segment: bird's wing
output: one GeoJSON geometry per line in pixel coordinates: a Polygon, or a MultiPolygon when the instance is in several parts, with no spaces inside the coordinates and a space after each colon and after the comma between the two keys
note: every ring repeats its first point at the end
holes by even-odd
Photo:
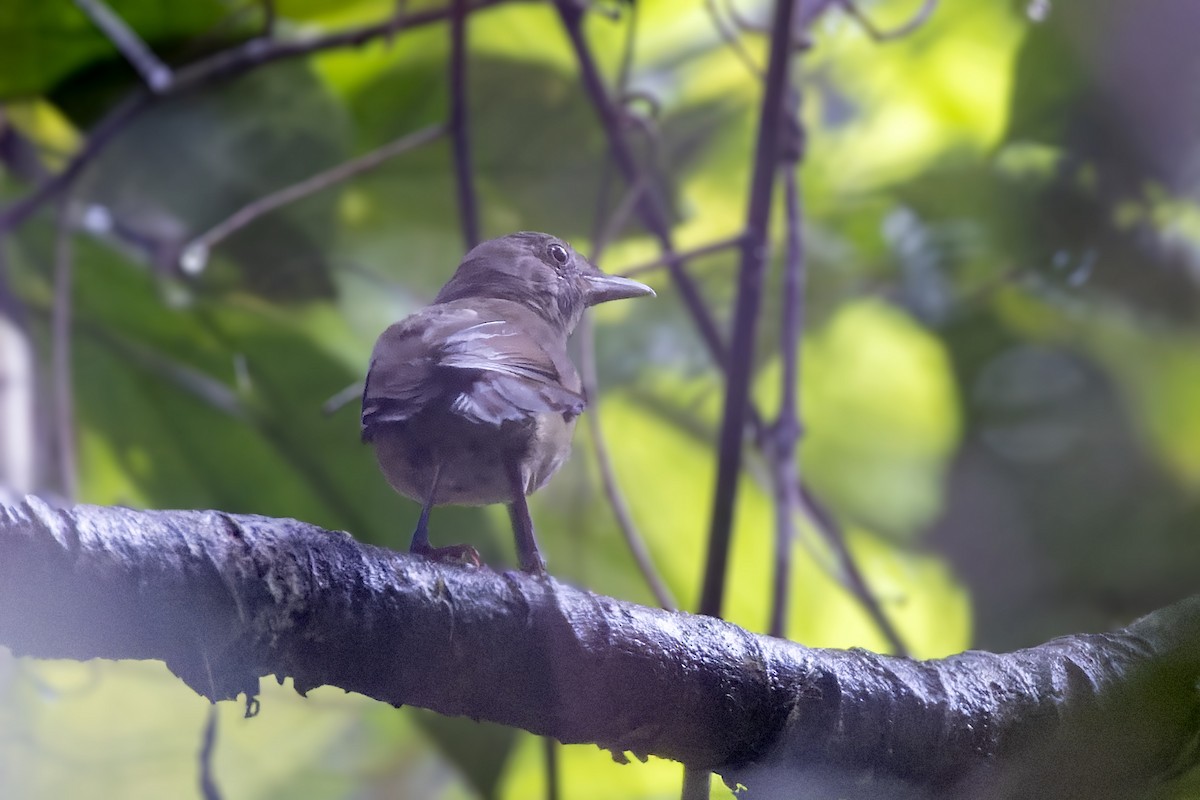
{"type": "Polygon", "coordinates": [[[361,428],[364,441],[369,440],[374,425],[404,422],[419,412],[429,403],[439,396],[441,389],[435,379],[437,352],[425,342],[429,327],[439,328],[442,321],[434,315],[419,312],[391,326],[381,335],[374,348],[364,389],[362,403],[361,428]]]}
{"type": "Polygon", "coordinates": [[[586,405],[573,367],[566,356],[565,343],[546,330],[546,345],[540,344],[536,335],[539,331],[509,320],[490,320],[463,329],[446,338],[439,366],[477,375],[477,379],[457,394],[452,403],[452,410],[473,421],[499,424],[506,420],[521,420],[540,413],[558,413],[568,418],[578,417],[586,405]]]}
{"type": "Polygon", "coordinates": [[[536,326],[529,321],[483,320],[475,309],[443,305],[431,306],[387,329],[376,345],[363,395],[362,428],[364,439],[370,439],[372,426],[406,421],[432,403],[439,402],[470,420],[498,425],[506,420],[523,420],[539,413],[553,412],[572,417],[582,412],[585,404],[574,369],[567,358],[563,344],[550,337],[548,346],[563,350],[554,356],[536,341],[536,326]]]}

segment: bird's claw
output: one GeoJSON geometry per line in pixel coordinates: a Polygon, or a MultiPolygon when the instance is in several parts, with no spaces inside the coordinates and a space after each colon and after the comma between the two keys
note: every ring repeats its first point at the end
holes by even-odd
{"type": "Polygon", "coordinates": [[[415,545],[409,551],[441,562],[481,567],[482,563],[479,553],[475,548],[469,545],[453,545],[438,547],[415,545]]]}
{"type": "Polygon", "coordinates": [[[523,557],[521,569],[524,573],[536,576],[540,576],[546,574],[546,563],[539,553],[535,552],[530,556],[523,557]]]}

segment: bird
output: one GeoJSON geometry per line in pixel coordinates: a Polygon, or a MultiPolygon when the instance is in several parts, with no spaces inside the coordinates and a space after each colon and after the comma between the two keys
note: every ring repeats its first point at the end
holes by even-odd
{"type": "Polygon", "coordinates": [[[574,424],[587,405],[581,380],[568,354],[567,341],[587,308],[607,301],[654,295],[652,288],[631,279],[602,272],[560,238],[540,232],[519,232],[482,242],[470,250],[431,304],[385,329],[373,349],[362,398],[361,437],[372,445],[381,471],[394,491],[422,505],[409,551],[440,559],[479,562],[478,552],[468,545],[433,546],[429,539],[429,517],[433,506],[508,504],[521,570],[544,574],[546,565],[538,549],[526,497],[544,486],[569,457],[574,424]]]}

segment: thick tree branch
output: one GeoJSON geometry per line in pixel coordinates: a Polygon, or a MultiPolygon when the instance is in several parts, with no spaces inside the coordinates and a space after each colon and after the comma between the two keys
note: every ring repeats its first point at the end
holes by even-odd
{"type": "Polygon", "coordinates": [[[289,520],[193,511],[153,512],[86,506],[57,511],[32,498],[19,506],[0,508],[0,641],[20,656],[161,659],[196,692],[218,699],[256,693],[261,675],[291,676],[299,692],[330,684],[393,704],[412,704],[512,725],[569,742],[595,742],[618,753],[655,754],[714,771],[764,797],[774,781],[801,773],[848,774],[861,785],[865,776],[952,797],[1048,741],[1059,745],[1088,711],[1117,714],[1148,704],[1118,702],[1142,678],[1151,678],[1162,716],[1139,730],[1136,763],[1113,764],[1112,780],[1144,781],[1194,763],[1200,665],[1200,596],[1159,612],[1115,633],[1071,636],[1008,655],[973,652],[922,663],[860,651],[820,650],[750,633],[717,619],[646,608],[574,589],[551,579],[453,566],[357,543],[348,535],[289,520]]]}

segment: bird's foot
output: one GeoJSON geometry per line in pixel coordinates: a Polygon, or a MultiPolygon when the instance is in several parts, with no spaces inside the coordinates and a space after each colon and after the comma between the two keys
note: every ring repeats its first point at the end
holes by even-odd
{"type": "Polygon", "coordinates": [[[523,554],[521,568],[523,572],[536,576],[546,575],[546,564],[540,553],[536,550],[531,554],[523,554]]]}
{"type": "Polygon", "coordinates": [[[452,545],[440,547],[434,547],[430,545],[414,544],[409,551],[442,562],[481,567],[482,563],[479,553],[475,548],[469,545],[452,545]]]}

